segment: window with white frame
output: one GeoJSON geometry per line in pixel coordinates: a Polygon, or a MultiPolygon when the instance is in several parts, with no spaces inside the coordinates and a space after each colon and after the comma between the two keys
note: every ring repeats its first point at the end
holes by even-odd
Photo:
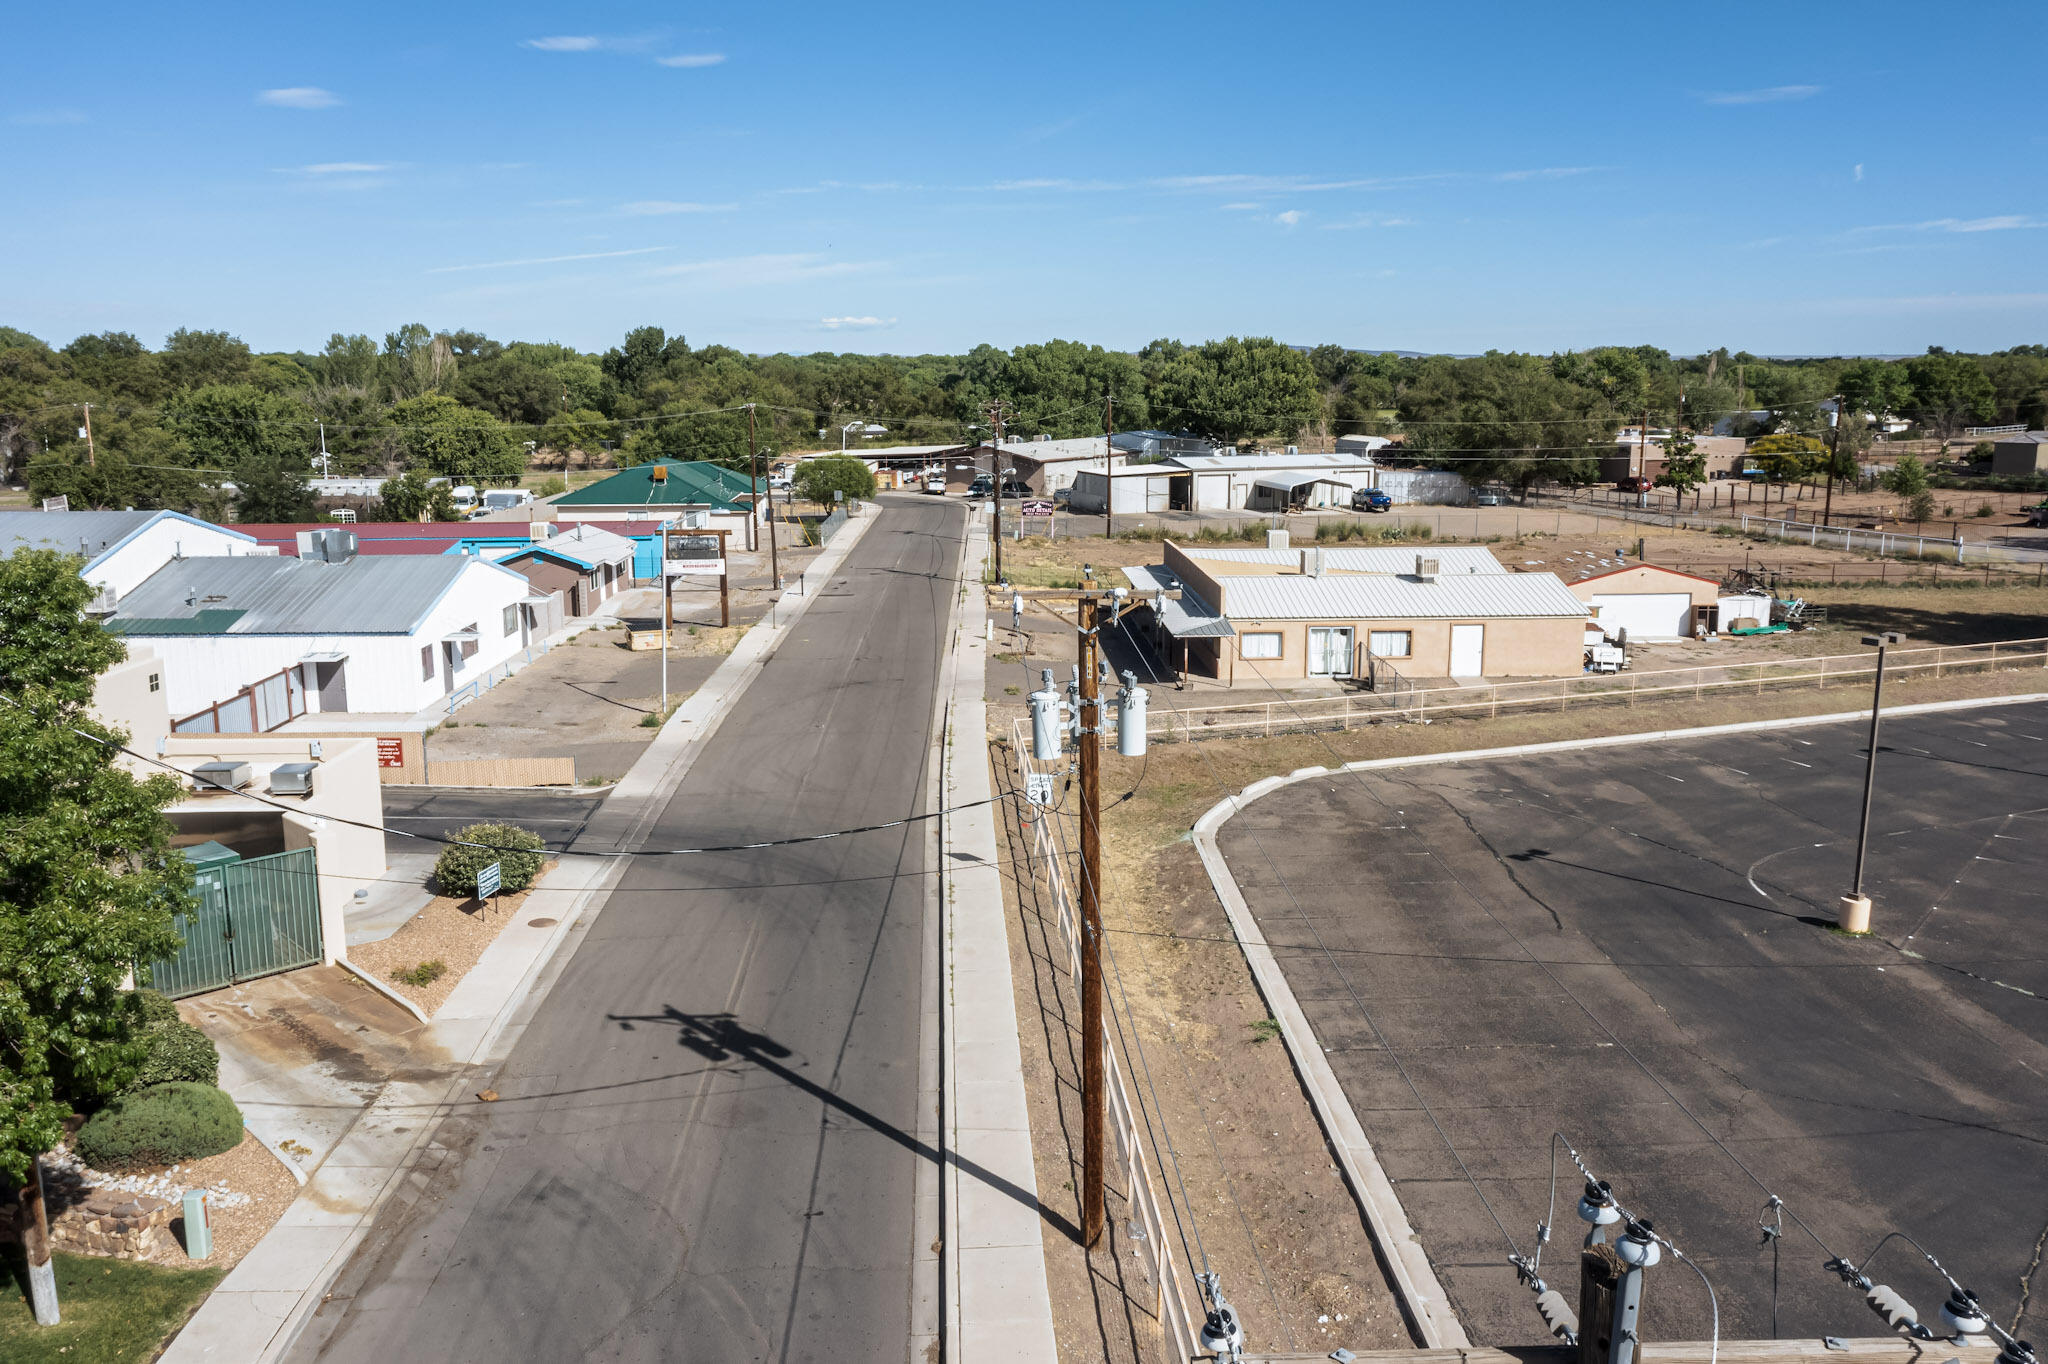
{"type": "Polygon", "coordinates": [[[1384,631],[1374,630],[1369,633],[1369,650],[1372,656],[1383,658],[1406,658],[1412,655],[1412,631],[1384,631]]]}
{"type": "Polygon", "coordinates": [[[520,608],[518,604],[512,604],[503,608],[502,619],[502,633],[508,637],[517,633],[519,629],[519,616],[520,608]]]}
{"type": "Polygon", "coordinates": [[[479,633],[477,623],[473,622],[464,627],[460,633],[464,636],[460,648],[460,656],[465,660],[475,655],[480,647],[478,637],[479,633]]]}
{"type": "Polygon", "coordinates": [[[1241,656],[1247,659],[1278,659],[1282,657],[1282,635],[1278,632],[1251,632],[1240,635],[1240,646],[1241,656]]]}

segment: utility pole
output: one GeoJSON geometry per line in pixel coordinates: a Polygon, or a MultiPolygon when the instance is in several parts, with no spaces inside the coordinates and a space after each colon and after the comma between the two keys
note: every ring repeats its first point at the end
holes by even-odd
{"type": "Polygon", "coordinates": [[[1113,394],[1105,393],[1105,504],[1104,513],[1106,538],[1113,538],[1113,476],[1112,472],[1114,455],[1113,438],[1114,429],[1113,418],[1113,394]]]}
{"type": "Polygon", "coordinates": [[[1850,933],[1868,933],[1871,903],[1863,891],[1864,873],[1874,788],[1875,762],[1878,750],[1884,673],[1887,646],[1905,641],[1902,632],[1888,631],[1880,634],[1864,636],[1860,642],[1877,648],[1872,708],[1869,728],[1867,761],[1859,831],[1851,892],[1839,901],[1838,926],[1850,933]]]}
{"type": "Polygon", "coordinates": [[[994,557],[996,580],[999,584],[1006,580],[1003,570],[1002,554],[1001,507],[1003,487],[1000,467],[1002,458],[1000,450],[1006,406],[1000,398],[986,405],[993,433],[993,444],[991,458],[991,480],[992,484],[994,557]]]}
{"type": "Polygon", "coordinates": [[[90,422],[90,412],[92,404],[83,402],[82,407],[84,424],[83,433],[88,442],[89,466],[96,469],[96,450],[90,422]]]}
{"type": "Polygon", "coordinates": [[[1832,493],[1837,471],[1846,415],[1844,396],[1839,393],[1835,396],[1836,408],[1830,450],[1822,524],[1826,526],[1830,525],[1832,493]]]}
{"type": "MultiPolygon", "coordinates": [[[[1080,858],[1081,956],[1083,1151],[1082,1244],[1092,1250],[1101,1238],[1105,1217],[1103,1187],[1106,1173],[1104,1045],[1101,962],[1099,733],[1101,728],[1098,670],[1098,599],[1090,594],[1079,601],[1078,697],[1080,728],[1077,741],[1080,796],[1080,858]]],[[[1084,591],[1095,585],[1084,581],[1084,591]]]]}
{"type": "Polygon", "coordinates": [[[758,552],[758,523],[760,511],[759,459],[755,444],[755,405],[751,402],[746,405],[748,422],[749,470],[751,492],[748,546],[749,552],[758,552]]]}
{"type": "Polygon", "coordinates": [[[32,1158],[30,1178],[21,1190],[22,1232],[35,1319],[40,1326],[60,1325],[61,1317],[50,1247],[40,1156],[32,1158]]]}

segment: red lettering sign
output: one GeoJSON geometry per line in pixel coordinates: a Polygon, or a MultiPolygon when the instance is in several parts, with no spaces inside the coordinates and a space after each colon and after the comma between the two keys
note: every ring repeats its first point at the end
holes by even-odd
{"type": "Polygon", "coordinates": [[[387,737],[381,736],[376,739],[377,759],[379,767],[405,767],[404,742],[403,737],[387,737]]]}

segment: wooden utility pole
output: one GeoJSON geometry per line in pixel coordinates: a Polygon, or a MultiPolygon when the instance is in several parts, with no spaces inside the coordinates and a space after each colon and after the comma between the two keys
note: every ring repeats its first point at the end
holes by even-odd
{"type": "Polygon", "coordinates": [[[1614,1308],[1617,1292],[1628,1267],[1610,1244],[1597,1243],[1582,1249],[1580,1267],[1580,1295],[1578,1311],[1578,1364],[1609,1364],[1611,1357],[1614,1308]]]}
{"type": "MultiPolygon", "coordinates": [[[[1080,732],[1077,743],[1080,798],[1080,858],[1083,1152],[1082,1189],[1082,1244],[1091,1249],[1099,1243],[1104,1225],[1104,1187],[1106,1168],[1104,1031],[1102,1026],[1100,805],[1099,745],[1102,711],[1099,701],[1098,648],[1099,598],[1086,594],[1079,599],[1078,691],[1080,732]]],[[[1084,581],[1083,591],[1091,591],[1095,584],[1084,581]]]]}
{"type": "Polygon", "coordinates": [[[1006,581],[1003,570],[1002,553],[1001,506],[1003,487],[1001,443],[1005,410],[1001,399],[990,402],[987,410],[993,433],[991,465],[992,498],[994,507],[992,528],[996,582],[1001,583],[1006,581]]]}
{"type": "Polygon", "coordinates": [[[50,1246],[40,1158],[32,1159],[30,1177],[20,1192],[21,1226],[35,1319],[40,1326],[60,1325],[61,1318],[50,1246]]]}
{"type": "Polygon", "coordinates": [[[92,404],[85,402],[82,406],[84,425],[84,431],[88,444],[89,466],[96,468],[96,452],[90,419],[90,411],[92,404]]]}
{"type": "MultiPolygon", "coordinates": [[[[773,588],[779,592],[782,586],[779,568],[778,537],[776,531],[773,513],[773,492],[771,479],[767,494],[768,506],[768,530],[771,554],[771,576],[773,588]]],[[[751,452],[755,447],[754,416],[755,405],[750,402],[748,406],[749,424],[749,444],[751,452]]],[[[750,461],[750,469],[755,468],[755,461],[760,457],[758,452],[750,461]]]]}
{"type": "Polygon", "coordinates": [[[760,510],[759,458],[755,445],[755,405],[750,403],[746,405],[748,420],[749,471],[751,499],[747,549],[751,552],[758,551],[758,525],[760,510]]]}
{"type": "Polygon", "coordinates": [[[1114,454],[1113,439],[1113,394],[1105,394],[1105,481],[1104,496],[1105,538],[1113,538],[1113,478],[1112,471],[1114,454]]]}
{"type": "Polygon", "coordinates": [[[1822,521],[1823,526],[1830,525],[1832,496],[1846,418],[1844,395],[1838,393],[1835,397],[1836,407],[1827,474],[1826,491],[1822,521]]]}

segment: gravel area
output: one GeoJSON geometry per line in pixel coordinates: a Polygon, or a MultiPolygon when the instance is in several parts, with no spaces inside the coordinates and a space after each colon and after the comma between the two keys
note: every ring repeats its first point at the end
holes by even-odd
{"type": "Polygon", "coordinates": [[[351,962],[418,1006],[430,1016],[435,1013],[501,930],[521,913],[527,893],[499,897],[486,907],[467,897],[438,896],[389,938],[349,949],[351,962]],[[393,974],[437,959],[448,969],[429,985],[411,985],[397,979],[393,974]]]}
{"type": "MultiPolygon", "coordinates": [[[[223,1268],[233,1267],[270,1229],[297,1195],[298,1185],[290,1171],[251,1134],[245,1134],[240,1144],[226,1153],[156,1169],[147,1169],[116,1175],[91,1169],[63,1148],[44,1159],[45,1183],[74,1186],[78,1191],[105,1189],[146,1194],[178,1204],[191,1189],[208,1189],[213,1239],[212,1254],[197,1263],[223,1268]]],[[[195,1263],[185,1255],[183,1219],[180,1214],[172,1220],[173,1242],[150,1257],[155,1263],[187,1268],[195,1263]]]]}

